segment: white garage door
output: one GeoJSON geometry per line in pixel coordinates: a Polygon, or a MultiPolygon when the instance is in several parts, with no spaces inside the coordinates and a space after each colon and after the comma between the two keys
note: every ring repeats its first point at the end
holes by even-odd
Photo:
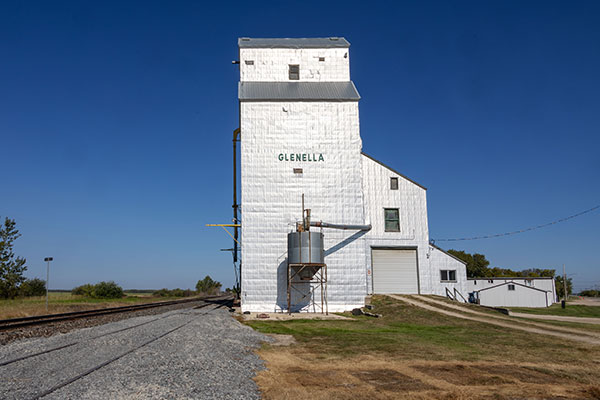
{"type": "Polygon", "coordinates": [[[378,250],[374,249],[372,252],[373,276],[373,291],[377,294],[418,294],[417,255],[416,250],[393,250],[389,249],[383,250],[378,250]]]}

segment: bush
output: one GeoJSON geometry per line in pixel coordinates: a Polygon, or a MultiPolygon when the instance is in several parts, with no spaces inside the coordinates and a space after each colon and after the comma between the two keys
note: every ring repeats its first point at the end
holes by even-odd
{"type": "Polygon", "coordinates": [[[93,297],[94,285],[90,284],[85,284],[74,288],[71,293],[73,294],[71,295],[79,295],[87,297],[93,297]]]}
{"type": "Polygon", "coordinates": [[[107,282],[101,282],[94,285],[90,284],[85,284],[77,287],[73,289],[71,293],[74,295],[81,295],[86,297],[111,299],[118,298],[122,298],[124,293],[122,288],[113,281],[107,282]]]}
{"type": "Polygon", "coordinates": [[[190,290],[189,289],[185,290],[178,288],[171,290],[164,288],[153,292],[153,295],[159,297],[188,297],[192,296],[196,293],[195,292],[190,290]]]}
{"type": "Polygon", "coordinates": [[[159,297],[169,297],[170,295],[170,290],[164,288],[153,292],[153,295],[159,297]]]}
{"type": "Polygon", "coordinates": [[[32,279],[28,279],[20,285],[20,292],[21,296],[29,297],[34,296],[44,296],[46,293],[46,281],[36,278],[32,279]]]}
{"type": "Polygon", "coordinates": [[[122,298],[124,294],[122,288],[113,281],[107,282],[101,282],[95,285],[93,292],[93,297],[98,298],[108,298],[106,299],[122,298]]]}

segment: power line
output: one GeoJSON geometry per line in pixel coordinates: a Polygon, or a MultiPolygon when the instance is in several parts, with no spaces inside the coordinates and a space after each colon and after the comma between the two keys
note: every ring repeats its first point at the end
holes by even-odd
{"type": "Polygon", "coordinates": [[[483,239],[487,239],[518,234],[539,229],[563,222],[580,216],[591,212],[595,210],[600,208],[600,205],[597,206],[567,217],[563,218],[541,225],[531,227],[515,231],[490,235],[479,236],[466,238],[461,238],[439,239],[432,240],[433,244],[437,241],[462,241],[483,239]]]}

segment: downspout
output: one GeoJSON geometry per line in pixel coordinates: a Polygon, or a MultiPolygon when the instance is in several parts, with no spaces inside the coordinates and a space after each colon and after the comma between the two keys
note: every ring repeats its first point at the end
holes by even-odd
{"type": "MultiPolygon", "coordinates": [[[[237,143],[240,139],[240,128],[238,128],[233,131],[233,206],[232,204],[233,212],[233,222],[235,225],[239,225],[238,215],[237,190],[237,143]]],[[[238,226],[234,226],[234,247],[233,256],[234,266],[238,259],[238,226]]],[[[240,290],[241,288],[241,264],[240,267],[239,278],[240,290]]]]}

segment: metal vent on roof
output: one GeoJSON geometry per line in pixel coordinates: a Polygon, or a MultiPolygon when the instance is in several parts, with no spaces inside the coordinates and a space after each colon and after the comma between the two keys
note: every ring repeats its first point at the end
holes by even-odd
{"type": "Polygon", "coordinates": [[[250,38],[246,37],[243,37],[239,39],[242,41],[250,41],[250,38]]]}
{"type": "Polygon", "coordinates": [[[336,41],[340,39],[337,37],[330,37],[329,39],[333,41],[336,41]]]}

